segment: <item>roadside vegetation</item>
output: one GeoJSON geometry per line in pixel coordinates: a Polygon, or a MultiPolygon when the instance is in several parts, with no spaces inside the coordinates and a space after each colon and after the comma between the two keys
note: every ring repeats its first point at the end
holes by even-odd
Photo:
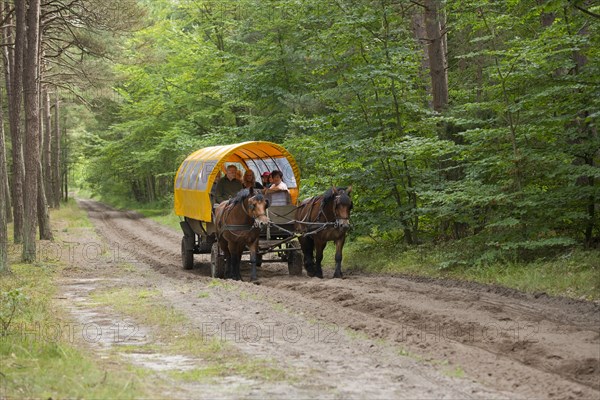
{"type": "Polygon", "coordinates": [[[61,265],[57,263],[38,263],[34,264],[12,264],[10,272],[5,272],[0,275],[0,295],[3,301],[0,305],[0,314],[4,323],[0,330],[0,398],[114,398],[124,399],[145,397],[149,395],[143,387],[147,387],[142,379],[135,371],[106,364],[80,348],[75,341],[69,330],[73,325],[52,301],[57,295],[54,281],[61,269],[61,265]]]}
{"type": "MultiPolygon", "coordinates": [[[[452,255],[461,249],[459,245],[427,245],[412,247],[397,246],[390,242],[375,242],[371,239],[357,238],[348,242],[344,249],[344,265],[346,270],[370,273],[403,274],[415,277],[420,276],[478,282],[484,284],[497,285],[539,295],[543,293],[555,296],[561,296],[585,300],[600,300],[600,251],[596,250],[573,249],[546,257],[540,257],[528,262],[516,259],[493,260],[485,263],[465,262],[457,262],[452,255]]],[[[324,265],[335,266],[333,261],[335,250],[330,245],[325,252],[324,265]]]]}
{"type": "MultiPolygon", "coordinates": [[[[74,334],[74,324],[56,304],[55,299],[61,295],[57,291],[56,281],[66,266],[58,260],[49,261],[41,255],[34,264],[21,264],[17,262],[20,252],[20,245],[11,244],[9,253],[12,263],[10,270],[0,273],[0,385],[0,398],[115,398],[124,399],[145,397],[149,395],[143,373],[137,370],[115,366],[110,360],[100,361],[85,349],[79,336],[74,334]]],[[[78,208],[75,200],[70,200],[59,209],[51,211],[51,218],[60,224],[62,232],[78,232],[92,227],[85,213],[78,208]]],[[[56,239],[60,243],[60,233],[56,239]]]]}

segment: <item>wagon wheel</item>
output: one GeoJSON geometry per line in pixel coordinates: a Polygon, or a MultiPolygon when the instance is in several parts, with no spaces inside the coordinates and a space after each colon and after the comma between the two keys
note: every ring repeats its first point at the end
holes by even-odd
{"type": "Polygon", "coordinates": [[[218,242],[214,242],[212,246],[211,253],[211,276],[214,278],[218,278],[223,279],[225,275],[225,259],[224,255],[220,254],[220,251],[218,242]]]}
{"type": "Polygon", "coordinates": [[[182,236],[181,248],[182,260],[183,269],[188,270],[192,269],[194,264],[193,242],[193,238],[182,236]],[[186,241],[191,241],[191,244],[189,243],[186,244],[186,241]]]}
{"type": "Polygon", "coordinates": [[[288,256],[287,258],[288,266],[288,270],[290,275],[301,276],[303,267],[303,254],[300,249],[300,245],[298,241],[294,240],[287,245],[288,248],[293,248],[294,250],[287,252],[288,256]]]}

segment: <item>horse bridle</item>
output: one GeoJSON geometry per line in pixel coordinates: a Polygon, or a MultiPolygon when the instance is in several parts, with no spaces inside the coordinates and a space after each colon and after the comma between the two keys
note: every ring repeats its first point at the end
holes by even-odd
{"type": "MultiPolygon", "coordinates": [[[[267,216],[266,212],[261,214],[256,215],[252,215],[250,212],[256,207],[252,206],[247,208],[243,200],[241,204],[243,212],[254,220],[252,225],[238,225],[224,224],[223,226],[226,230],[233,231],[233,230],[242,231],[251,230],[259,227],[256,219],[262,216],[267,216]]],[[[228,205],[227,214],[224,219],[228,218],[229,213],[234,209],[228,205]]],[[[244,199],[248,200],[252,197],[244,199]]]]}
{"type": "MultiPolygon", "coordinates": [[[[334,228],[338,228],[343,225],[341,223],[342,220],[349,221],[349,218],[340,218],[337,212],[337,209],[339,204],[339,200],[342,195],[343,192],[338,194],[334,197],[333,205],[333,209],[335,221],[334,224],[334,228]]],[[[351,209],[352,207],[352,203],[349,207],[351,209]]]]}
{"type": "MultiPolygon", "coordinates": [[[[343,193],[339,193],[334,196],[333,205],[333,210],[335,222],[333,222],[333,227],[336,229],[342,226],[341,221],[344,220],[348,221],[350,219],[348,218],[340,218],[337,212],[337,209],[339,204],[339,200],[342,194],[343,193]]],[[[323,209],[323,203],[322,201],[321,206],[319,211],[319,215],[323,215],[324,218],[326,223],[330,223],[323,209]]],[[[351,209],[352,205],[350,205],[351,209]]],[[[314,206],[314,201],[313,204],[314,206]]]]}
{"type": "MultiPolygon", "coordinates": [[[[250,204],[247,209],[243,201],[242,203],[242,207],[245,213],[253,219],[254,221],[253,227],[258,227],[257,218],[264,216],[267,216],[267,214],[263,212],[263,213],[256,215],[257,214],[251,215],[255,208],[255,204],[250,204]]],[[[256,196],[251,196],[253,197],[246,199],[249,201],[250,199],[255,197],[256,196]]]]}

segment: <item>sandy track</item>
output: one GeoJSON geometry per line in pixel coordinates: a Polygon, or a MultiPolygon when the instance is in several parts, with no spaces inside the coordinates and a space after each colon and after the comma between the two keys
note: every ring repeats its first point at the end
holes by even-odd
{"type": "MultiPolygon", "coordinates": [[[[350,396],[362,394],[372,397],[389,398],[439,397],[458,398],[522,397],[529,398],[600,398],[600,305],[593,303],[529,295],[507,289],[451,281],[385,276],[350,275],[343,280],[288,277],[286,264],[266,263],[259,272],[261,284],[231,283],[233,289],[201,301],[189,294],[209,282],[209,256],[196,256],[196,267],[190,271],[181,270],[180,251],[181,233],[161,226],[134,213],[117,211],[95,201],[83,200],[79,203],[88,213],[100,236],[118,251],[120,260],[128,256],[130,262],[148,266],[162,277],[155,282],[175,306],[186,313],[200,330],[219,326],[221,330],[210,333],[223,334],[222,326],[295,327],[306,333],[295,342],[274,335],[254,341],[236,340],[236,327],[225,331],[245,352],[272,358],[310,378],[311,387],[323,394],[350,396]],[[439,372],[450,369],[465,377],[457,379],[439,372]],[[177,290],[183,284],[195,289],[177,290]]],[[[314,392],[297,392],[301,396],[314,392]]],[[[333,271],[324,271],[329,278],[333,271]]]]}

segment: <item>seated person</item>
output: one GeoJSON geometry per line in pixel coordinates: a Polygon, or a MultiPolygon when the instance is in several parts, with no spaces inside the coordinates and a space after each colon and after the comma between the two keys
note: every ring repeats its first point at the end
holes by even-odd
{"type": "Polygon", "coordinates": [[[246,170],[243,176],[242,183],[244,187],[249,189],[252,188],[259,189],[263,189],[263,185],[261,183],[257,182],[253,170],[249,169],[247,170],[246,170]]]}
{"type": "Polygon", "coordinates": [[[282,180],[283,175],[281,171],[277,170],[273,170],[271,174],[272,183],[270,187],[265,190],[265,194],[270,197],[272,206],[280,206],[289,204],[289,191],[287,186],[282,180]]]}
{"type": "Polygon", "coordinates": [[[220,179],[217,184],[215,196],[215,204],[228,200],[236,195],[239,191],[243,189],[242,182],[236,178],[237,168],[235,165],[231,164],[227,166],[226,175],[220,179]]]}
{"type": "Polygon", "coordinates": [[[264,188],[269,188],[271,185],[271,181],[270,179],[271,175],[268,171],[264,171],[261,176],[262,184],[264,188]]]}

